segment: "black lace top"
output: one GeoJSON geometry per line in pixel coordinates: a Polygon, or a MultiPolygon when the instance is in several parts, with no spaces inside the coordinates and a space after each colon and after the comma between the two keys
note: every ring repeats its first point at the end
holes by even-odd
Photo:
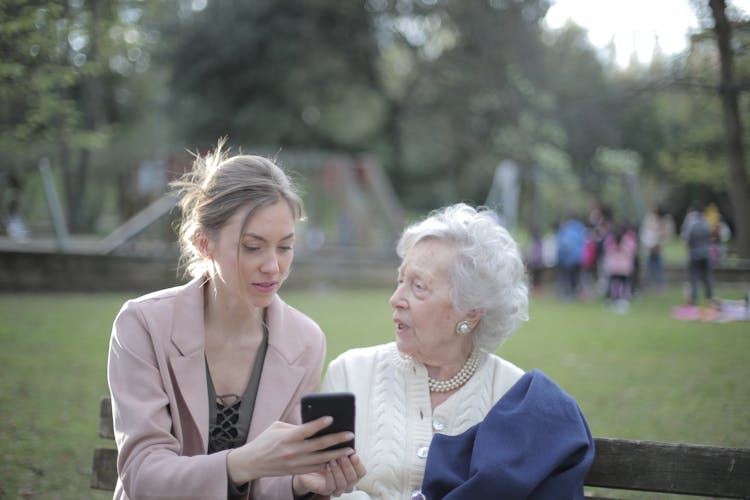
{"type": "Polygon", "coordinates": [[[250,423],[254,409],[259,382],[268,342],[268,333],[264,311],[263,326],[263,338],[258,350],[250,379],[243,395],[231,394],[217,395],[211,377],[206,360],[206,370],[209,394],[209,429],[208,454],[241,446],[246,443],[250,423]]]}

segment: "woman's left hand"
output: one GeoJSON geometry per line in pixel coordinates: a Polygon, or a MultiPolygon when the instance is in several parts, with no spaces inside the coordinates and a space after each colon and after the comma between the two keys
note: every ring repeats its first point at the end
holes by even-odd
{"type": "Polygon", "coordinates": [[[353,455],[341,457],[326,464],[325,468],[320,471],[306,474],[298,475],[294,477],[294,487],[295,491],[313,492],[320,495],[337,497],[344,493],[352,492],[357,482],[366,474],[366,470],[358,455],[354,454],[353,455]]]}

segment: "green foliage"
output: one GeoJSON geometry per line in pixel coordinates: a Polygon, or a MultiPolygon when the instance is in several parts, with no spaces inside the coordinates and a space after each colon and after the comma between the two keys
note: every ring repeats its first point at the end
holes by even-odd
{"type": "Polygon", "coordinates": [[[587,40],[587,33],[577,25],[569,24],[558,31],[542,35],[549,50],[544,54],[549,92],[555,98],[555,111],[554,116],[565,135],[565,140],[562,144],[570,158],[572,169],[582,178],[582,187],[590,192],[598,187],[592,180],[598,179],[592,172],[592,160],[598,147],[619,147],[618,141],[621,125],[617,87],[610,82],[605,67],[600,62],[587,40]]]}
{"type": "Polygon", "coordinates": [[[724,171],[724,147],[722,130],[715,126],[722,120],[719,100],[703,95],[696,96],[677,93],[664,93],[647,97],[652,103],[651,107],[659,116],[652,116],[652,128],[659,128],[659,147],[654,157],[655,167],[679,184],[704,184],[719,192],[724,188],[724,175],[717,175],[717,170],[724,171]]]}
{"type": "Polygon", "coordinates": [[[549,94],[541,61],[545,50],[540,38],[539,21],[544,13],[544,2],[526,2],[523,6],[509,2],[447,2],[421,6],[413,12],[392,15],[395,21],[387,27],[405,37],[406,44],[394,36],[393,43],[412,53],[412,59],[419,62],[412,67],[413,74],[403,111],[403,120],[409,125],[402,129],[404,149],[409,151],[399,162],[406,182],[398,188],[403,195],[419,206],[431,207],[461,198],[483,203],[496,167],[503,159],[512,159],[525,168],[534,163],[538,146],[562,147],[561,130],[550,114],[554,101],[549,94]],[[413,17],[424,20],[423,25],[436,27],[421,33],[423,37],[415,37],[405,21],[413,17]],[[442,189],[432,191],[428,185],[409,181],[426,175],[434,176],[442,189]]]}
{"type": "Polygon", "coordinates": [[[79,120],[73,101],[62,97],[76,82],[76,70],[68,65],[61,44],[65,42],[65,31],[56,21],[64,12],[63,2],[49,1],[27,2],[19,0],[2,2],[0,8],[0,52],[4,56],[0,60],[0,113],[0,143],[11,159],[21,157],[26,153],[18,148],[18,143],[32,143],[50,133],[56,127],[71,127],[79,120]]]}
{"type": "Polygon", "coordinates": [[[91,231],[101,204],[88,188],[91,178],[109,186],[117,186],[118,162],[96,163],[95,153],[102,153],[113,144],[113,138],[134,115],[126,109],[140,106],[139,101],[127,102],[128,89],[138,86],[138,75],[148,68],[148,48],[153,42],[144,31],[149,25],[138,23],[142,8],[125,1],[105,0],[94,2],[49,1],[10,1],[0,2],[0,52],[3,56],[0,68],[0,145],[4,150],[0,171],[14,170],[27,183],[33,183],[37,162],[44,156],[48,157],[62,182],[62,197],[72,231],[91,231]]]}
{"type": "MultiPolygon", "coordinates": [[[[657,59],[649,68],[639,68],[619,74],[615,82],[623,94],[622,116],[623,147],[639,152],[643,160],[642,178],[645,184],[660,184],[663,188],[653,190],[658,193],[651,202],[663,201],[673,214],[682,214],[691,200],[713,201],[721,205],[725,216],[743,226],[744,213],[732,213],[729,200],[729,166],[722,108],[717,43],[713,27],[714,22],[707,2],[696,2],[694,6],[705,30],[691,36],[691,44],[684,54],[671,60],[657,59]]],[[[733,64],[738,86],[746,89],[750,67],[747,21],[729,7],[728,12],[734,20],[733,42],[734,54],[733,64]]],[[[742,110],[747,108],[748,96],[740,94],[739,113],[744,118],[742,110]]],[[[744,142],[745,158],[750,135],[745,125],[744,142]]],[[[750,166],[746,163],[746,172],[750,176],[750,166]]],[[[738,204],[740,200],[732,200],[731,204],[738,204]]]]}
{"type": "Polygon", "coordinates": [[[363,2],[342,3],[333,1],[299,2],[292,0],[270,2],[210,2],[204,11],[193,15],[171,49],[174,102],[182,117],[180,132],[193,144],[208,145],[221,136],[228,135],[233,142],[253,146],[353,150],[362,149],[383,118],[382,99],[374,86],[375,43],[363,2]]]}
{"type": "Polygon", "coordinates": [[[595,168],[609,174],[619,175],[628,174],[637,174],[642,162],[640,156],[635,151],[621,150],[614,150],[606,147],[602,147],[597,149],[595,156],[592,163],[595,168]]]}
{"type": "MultiPolygon", "coordinates": [[[[628,193],[616,188],[619,174],[599,167],[601,149],[636,152],[641,160],[639,174],[648,205],[664,200],[675,215],[682,214],[689,197],[726,201],[727,168],[711,13],[701,1],[704,32],[695,35],[690,49],[676,58],[658,57],[648,68],[634,64],[625,71],[601,61],[581,28],[571,24],[551,33],[542,23],[549,1],[446,1],[388,0],[359,2],[279,0],[275,1],[187,2],[4,0],[0,8],[0,171],[20,170],[32,186],[38,158],[48,155],[59,179],[73,232],[93,232],[105,205],[116,221],[133,213],[134,187],[126,181],[140,161],[166,160],[186,149],[203,150],[227,134],[231,143],[246,149],[366,152],[384,165],[405,208],[423,210],[459,200],[484,203],[497,165],[507,158],[522,166],[521,221],[542,226],[568,205],[586,206],[591,198],[614,197],[612,205],[626,205],[628,193]],[[103,193],[91,188],[95,180],[103,193]]],[[[734,44],[738,86],[744,90],[750,73],[747,23],[735,23],[734,44]]],[[[750,141],[750,127],[744,126],[745,145],[750,141]]],[[[738,108],[748,109],[746,94],[738,108]]],[[[38,207],[44,200],[27,200],[38,207]]]]}

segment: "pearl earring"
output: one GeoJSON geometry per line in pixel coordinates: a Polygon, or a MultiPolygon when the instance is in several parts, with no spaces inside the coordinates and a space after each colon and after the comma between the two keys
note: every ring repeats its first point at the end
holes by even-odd
{"type": "Polygon", "coordinates": [[[470,322],[466,320],[463,320],[457,324],[456,331],[456,333],[460,336],[464,336],[471,332],[472,327],[471,326],[470,322]]]}

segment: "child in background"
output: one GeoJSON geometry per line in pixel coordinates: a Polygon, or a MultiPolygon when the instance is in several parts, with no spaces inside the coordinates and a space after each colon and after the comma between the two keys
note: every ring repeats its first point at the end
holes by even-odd
{"type": "Polygon", "coordinates": [[[542,271],[544,267],[543,252],[543,242],[542,237],[538,229],[534,228],[531,234],[531,240],[528,247],[526,259],[531,276],[532,292],[538,292],[541,282],[542,271]]]}
{"type": "Polygon", "coordinates": [[[632,230],[627,229],[620,224],[606,239],[604,243],[604,268],[609,278],[609,283],[607,294],[617,313],[623,313],[627,312],[632,293],[632,276],[634,269],[635,257],[637,249],[636,237],[632,230]]]}

